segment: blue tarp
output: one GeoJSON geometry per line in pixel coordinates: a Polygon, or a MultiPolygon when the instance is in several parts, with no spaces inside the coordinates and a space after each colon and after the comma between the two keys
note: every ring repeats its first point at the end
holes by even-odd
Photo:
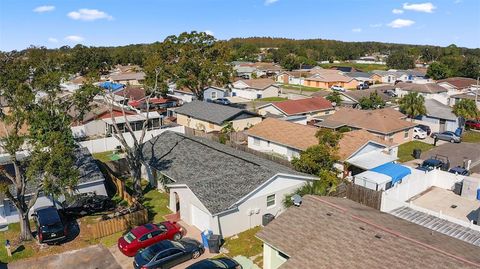
{"type": "Polygon", "coordinates": [[[410,174],[411,174],[411,170],[408,168],[404,166],[398,164],[392,163],[388,163],[381,165],[370,170],[372,171],[390,176],[392,179],[392,185],[393,185],[404,178],[406,176],[410,174]]]}
{"type": "Polygon", "coordinates": [[[115,83],[107,81],[99,84],[99,88],[100,87],[107,90],[114,91],[118,90],[123,88],[124,86],[123,84],[115,83]]]}

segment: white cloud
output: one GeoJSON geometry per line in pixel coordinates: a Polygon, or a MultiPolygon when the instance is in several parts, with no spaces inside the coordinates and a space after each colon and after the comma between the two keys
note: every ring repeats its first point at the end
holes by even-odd
{"type": "Polygon", "coordinates": [[[373,28],[377,28],[382,27],[383,24],[382,23],[379,23],[375,24],[370,24],[369,26],[373,28]]]}
{"type": "Polygon", "coordinates": [[[404,10],[400,9],[394,9],[393,8],[392,13],[396,14],[400,14],[404,13],[404,10]]]}
{"type": "Polygon", "coordinates": [[[70,36],[66,36],[65,39],[66,40],[72,42],[79,42],[84,41],[84,38],[80,36],[76,35],[68,35],[70,36]]]}
{"type": "Polygon", "coordinates": [[[352,32],[356,32],[357,33],[362,32],[362,29],[360,28],[356,28],[352,29],[352,32]]]}
{"type": "Polygon", "coordinates": [[[269,5],[276,3],[278,0],[265,0],[264,4],[268,6],[269,5]]]}
{"type": "Polygon", "coordinates": [[[397,19],[388,24],[389,27],[396,28],[400,28],[412,26],[415,22],[416,21],[405,19],[397,19]]]}
{"type": "Polygon", "coordinates": [[[209,35],[214,36],[214,32],[210,30],[205,30],[204,32],[209,35]]]}
{"type": "Polygon", "coordinates": [[[40,13],[49,12],[54,10],[55,8],[55,6],[47,5],[43,5],[45,6],[39,6],[32,10],[35,11],[33,12],[40,13]]]}
{"type": "Polygon", "coordinates": [[[424,3],[414,4],[404,3],[403,5],[403,9],[408,10],[416,11],[418,12],[433,13],[433,10],[436,9],[436,5],[435,7],[431,2],[428,2],[424,3]]]}
{"type": "Polygon", "coordinates": [[[92,21],[100,19],[105,19],[112,20],[113,18],[112,16],[107,13],[104,12],[96,9],[80,9],[77,11],[73,11],[68,13],[67,16],[75,20],[92,21]]]}
{"type": "Polygon", "coordinates": [[[58,43],[59,42],[57,38],[50,37],[49,39],[48,37],[48,41],[51,43],[58,43]]]}

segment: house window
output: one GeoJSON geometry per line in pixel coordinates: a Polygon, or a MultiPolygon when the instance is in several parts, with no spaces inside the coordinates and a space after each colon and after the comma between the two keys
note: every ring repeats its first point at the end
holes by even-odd
{"type": "Polygon", "coordinates": [[[271,207],[275,206],[276,203],[275,198],[275,194],[271,194],[273,195],[268,195],[267,198],[267,207],[271,207]]]}
{"type": "Polygon", "coordinates": [[[286,260],[290,259],[289,258],[287,255],[279,251],[277,251],[277,255],[282,258],[286,260]]]}
{"type": "Polygon", "coordinates": [[[404,137],[406,140],[409,136],[409,130],[405,130],[404,133],[404,137]]]}
{"type": "Polygon", "coordinates": [[[216,99],[217,97],[217,92],[213,91],[211,93],[211,99],[216,99]]]}
{"type": "Polygon", "coordinates": [[[257,146],[260,146],[260,139],[256,138],[253,138],[253,144],[257,146]]]}

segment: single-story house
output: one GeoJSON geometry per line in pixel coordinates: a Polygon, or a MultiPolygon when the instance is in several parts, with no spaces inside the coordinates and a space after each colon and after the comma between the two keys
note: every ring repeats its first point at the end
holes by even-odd
{"type": "MultiPolygon", "coordinates": [[[[76,188],[76,192],[81,193],[86,193],[93,192],[99,195],[108,195],[105,186],[105,178],[87,148],[79,148],[75,151],[76,159],[75,165],[79,172],[78,184],[76,188]]],[[[0,197],[1,198],[0,207],[0,226],[3,226],[9,223],[19,222],[19,218],[17,210],[11,201],[2,194],[0,197]]],[[[44,206],[54,205],[53,198],[49,196],[41,195],[36,202],[29,213],[33,213],[34,209],[44,206]]],[[[7,164],[2,164],[6,170],[14,174],[13,164],[5,163],[7,164]]],[[[27,184],[27,193],[33,194],[35,189],[31,184],[27,184]]],[[[9,183],[9,180],[0,175],[0,181],[9,183]]],[[[15,196],[15,189],[13,185],[10,185],[10,190],[15,196]]],[[[64,198],[59,198],[60,202],[64,198]]]]}
{"type": "Polygon", "coordinates": [[[480,268],[480,257],[478,253],[478,247],[455,238],[436,232],[424,227],[344,198],[305,195],[300,206],[292,206],[255,235],[263,242],[263,269],[300,269],[339,268],[424,268],[428,269],[449,268],[480,268]]]}
{"type": "Polygon", "coordinates": [[[292,71],[284,71],[279,74],[276,78],[276,82],[285,84],[296,85],[304,85],[304,78],[311,75],[308,71],[299,71],[296,70],[292,71]]]}
{"type": "Polygon", "coordinates": [[[412,140],[413,136],[413,127],[417,126],[412,122],[405,120],[406,116],[400,112],[392,108],[386,108],[374,110],[361,110],[349,108],[339,108],[335,113],[327,117],[322,121],[315,125],[336,130],[344,126],[354,129],[364,129],[386,141],[392,142],[396,144],[401,144],[412,140]]]}
{"type": "Polygon", "coordinates": [[[123,98],[125,100],[121,100],[116,98],[114,99],[119,100],[119,103],[124,104],[128,104],[132,102],[138,101],[144,98],[145,98],[146,94],[145,90],[143,88],[137,87],[127,87],[114,92],[114,96],[123,98]]]}
{"type": "Polygon", "coordinates": [[[373,74],[372,79],[379,83],[387,83],[392,84],[397,81],[408,82],[416,82],[423,83],[432,82],[428,79],[426,79],[426,75],[424,71],[410,70],[399,70],[391,69],[386,71],[382,70],[376,70],[372,71],[373,74]]]}
{"type": "Polygon", "coordinates": [[[426,99],[425,101],[426,115],[421,115],[415,118],[415,122],[421,124],[427,125],[431,127],[432,132],[437,132],[450,131],[455,132],[460,126],[460,118],[455,115],[452,111],[452,107],[444,104],[434,99],[426,99]]]}
{"type": "Polygon", "coordinates": [[[280,215],[285,208],[283,204],[283,198],[305,184],[314,181],[316,177],[297,172],[284,166],[256,156],[207,139],[167,131],[145,143],[143,147],[143,155],[147,165],[146,169],[148,177],[151,181],[157,181],[161,189],[165,184],[168,189],[170,198],[169,208],[188,224],[196,227],[201,231],[210,230],[225,237],[234,235],[259,225],[261,225],[264,214],[280,215]]]}
{"type": "Polygon", "coordinates": [[[435,83],[423,83],[425,84],[414,83],[400,82],[395,85],[395,92],[400,98],[407,94],[412,92],[416,92],[423,96],[426,99],[435,99],[447,105],[449,99],[448,90],[439,85],[435,83]]]}
{"type": "Polygon", "coordinates": [[[263,116],[268,114],[277,115],[285,117],[298,116],[306,116],[308,121],[311,117],[328,115],[335,112],[335,109],[330,101],[322,97],[314,97],[312,98],[307,98],[295,100],[289,100],[267,104],[262,106],[258,107],[258,113],[263,116]]]}
{"type": "Polygon", "coordinates": [[[471,89],[473,90],[468,90],[467,92],[450,96],[449,105],[453,107],[458,101],[463,100],[472,100],[476,102],[478,110],[479,108],[480,110],[480,89],[471,89]]]}
{"type": "Polygon", "coordinates": [[[139,85],[143,85],[145,78],[146,74],[143,72],[126,72],[124,73],[112,74],[109,80],[120,84],[137,86],[139,85]]]}
{"type": "Polygon", "coordinates": [[[197,99],[197,96],[189,89],[185,87],[183,88],[177,88],[176,85],[170,85],[169,88],[169,92],[167,95],[171,97],[177,98],[177,99],[181,100],[182,103],[186,103],[191,102],[197,99]]]}
{"type": "Polygon", "coordinates": [[[229,89],[214,86],[210,86],[206,88],[203,93],[204,101],[208,101],[215,100],[215,99],[229,97],[229,89]]]}
{"type": "Polygon", "coordinates": [[[261,79],[238,80],[232,84],[232,96],[236,96],[251,100],[263,98],[274,97],[278,97],[279,93],[279,88],[275,85],[275,81],[269,78],[259,78],[261,79]]]}
{"type": "Polygon", "coordinates": [[[372,84],[374,83],[374,80],[372,78],[373,73],[355,71],[353,72],[348,72],[344,73],[344,75],[355,79],[358,81],[365,82],[372,84]]]}
{"type": "Polygon", "coordinates": [[[341,98],[342,100],[340,104],[341,106],[357,108],[362,98],[369,98],[372,93],[377,93],[377,94],[382,100],[388,104],[388,102],[391,102],[394,98],[389,95],[386,93],[386,89],[388,89],[388,87],[374,87],[376,88],[371,88],[363,90],[353,91],[340,92],[341,98]]]}
{"type": "Polygon", "coordinates": [[[449,90],[449,91],[453,91],[457,93],[457,94],[468,90],[473,88],[477,83],[475,79],[463,77],[452,77],[450,78],[442,79],[437,81],[436,83],[441,86],[449,90]]]}
{"type": "Polygon", "coordinates": [[[193,101],[173,110],[177,119],[177,124],[179,124],[190,128],[208,133],[221,131],[224,126],[230,122],[232,122],[234,130],[241,131],[251,127],[262,121],[261,115],[245,110],[233,107],[213,103],[198,101],[193,101]]]}
{"type": "Polygon", "coordinates": [[[340,74],[338,70],[319,70],[319,72],[304,79],[304,85],[310,87],[321,88],[326,89],[330,88],[335,85],[342,87],[346,89],[355,89],[359,83],[357,79],[340,74]]]}

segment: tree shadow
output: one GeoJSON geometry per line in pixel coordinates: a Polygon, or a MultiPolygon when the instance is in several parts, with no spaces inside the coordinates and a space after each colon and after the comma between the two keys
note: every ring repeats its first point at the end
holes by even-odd
{"type": "Polygon", "coordinates": [[[25,246],[23,245],[21,245],[17,247],[12,253],[13,256],[15,253],[19,253],[25,250],[25,246]]]}

